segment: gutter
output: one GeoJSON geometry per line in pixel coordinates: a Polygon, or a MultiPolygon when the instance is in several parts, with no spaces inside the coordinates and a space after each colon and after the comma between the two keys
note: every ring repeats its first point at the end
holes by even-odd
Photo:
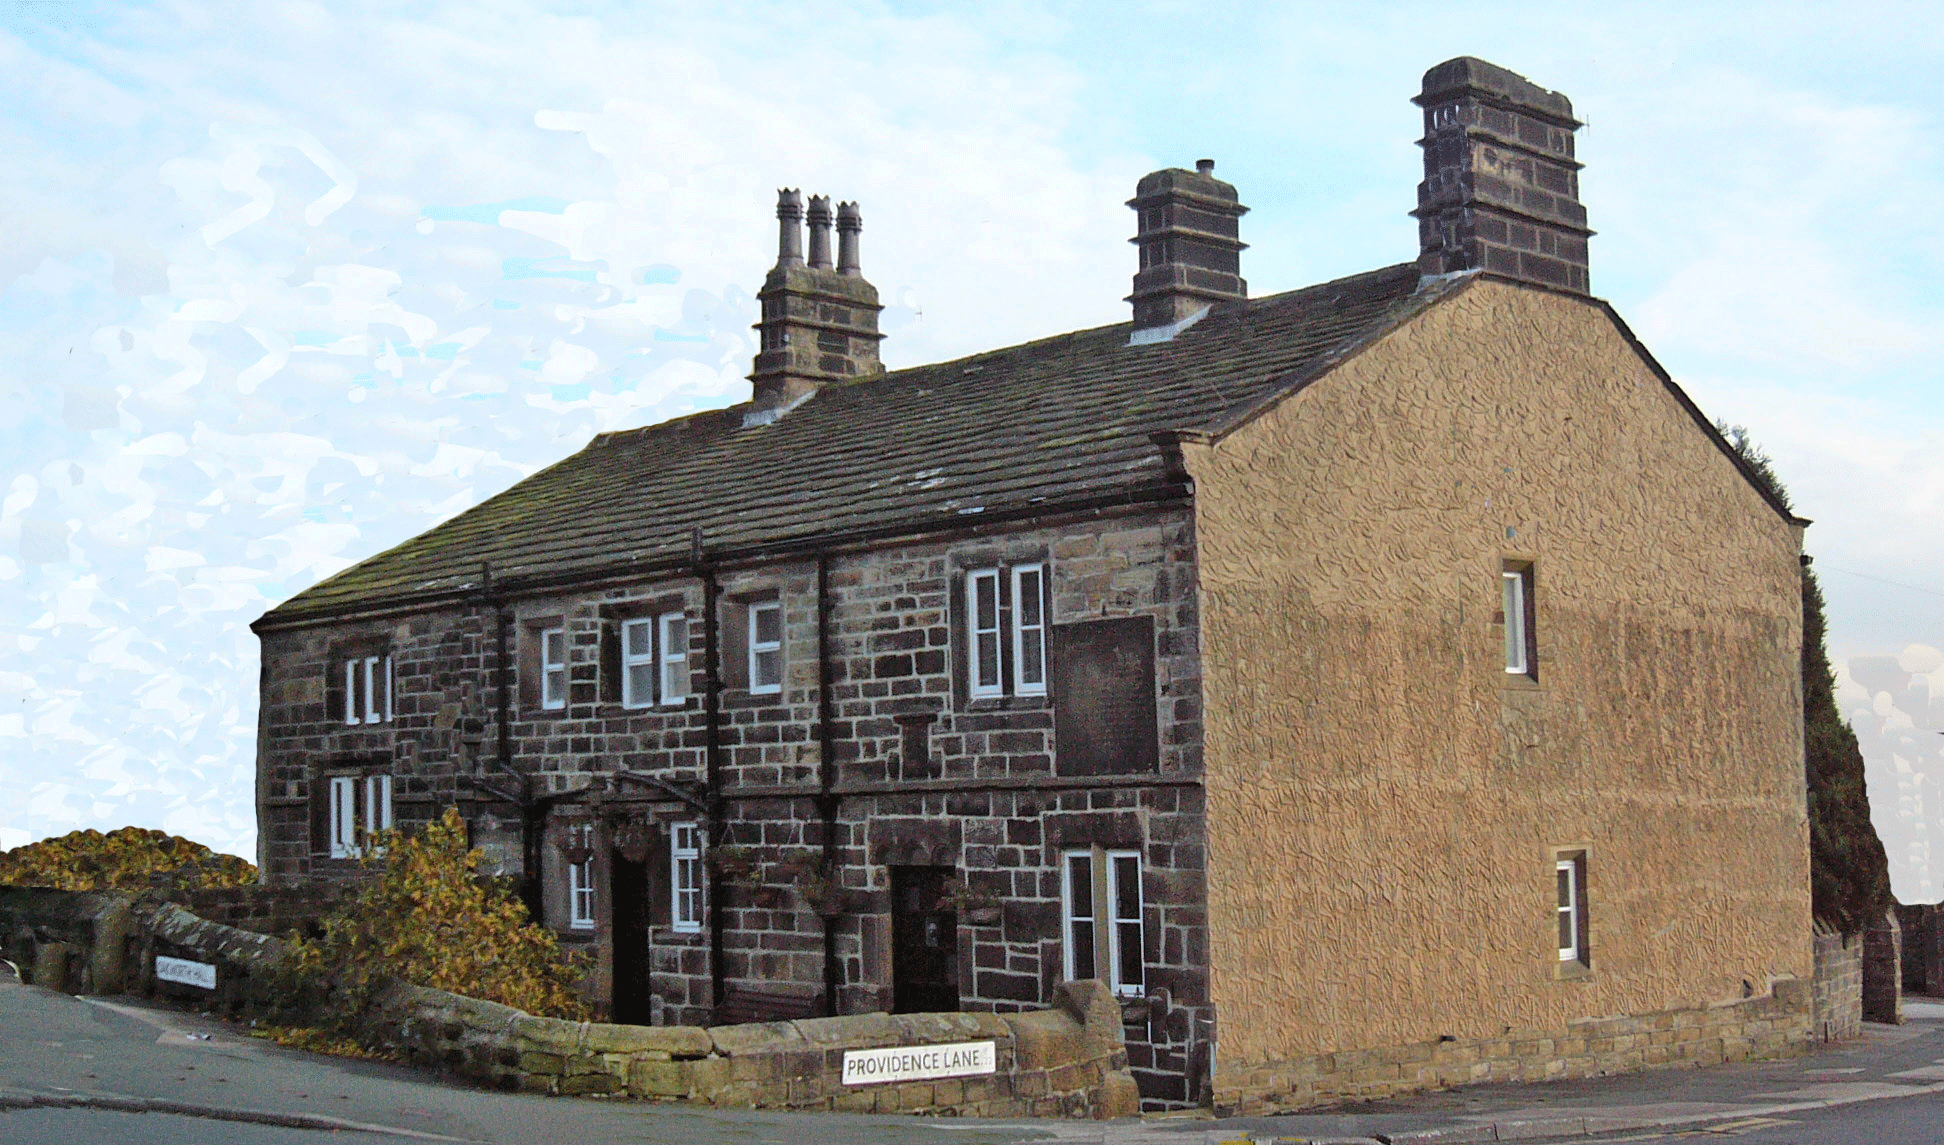
{"type": "MultiPolygon", "coordinates": [[[[817,801],[823,828],[823,868],[826,878],[838,876],[837,824],[842,797],[835,790],[837,774],[835,751],[834,705],[832,695],[830,559],[829,553],[817,554],[817,613],[819,790],[817,801]]],[[[838,1016],[842,966],[838,951],[837,919],[833,915],[822,910],[826,1017],[838,1016]]]]}
{"type": "MultiPolygon", "coordinates": [[[[721,700],[719,586],[714,565],[705,556],[702,527],[698,524],[692,528],[690,564],[703,589],[705,690],[704,695],[705,735],[705,802],[709,830],[703,844],[708,847],[720,846],[725,838],[721,768],[721,700]]],[[[710,939],[711,1007],[719,1010],[725,1000],[726,975],[725,950],[727,919],[719,880],[710,879],[707,894],[710,939]]]]}

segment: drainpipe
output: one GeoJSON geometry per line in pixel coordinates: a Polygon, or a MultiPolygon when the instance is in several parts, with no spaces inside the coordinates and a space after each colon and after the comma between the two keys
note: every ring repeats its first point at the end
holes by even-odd
{"type": "MultiPolygon", "coordinates": [[[[705,719],[705,768],[708,821],[707,847],[721,846],[725,839],[721,769],[721,694],[719,608],[720,587],[714,571],[704,556],[702,526],[696,525],[691,532],[691,556],[696,576],[700,579],[704,595],[705,675],[704,709],[705,719]]],[[[708,891],[712,1009],[719,1009],[725,1002],[726,984],[725,944],[726,916],[722,903],[723,889],[712,878],[708,891]]]]}
{"type": "MultiPolygon", "coordinates": [[[[820,790],[817,801],[823,827],[823,863],[826,876],[841,883],[836,828],[841,797],[835,792],[836,776],[834,709],[832,694],[830,562],[828,552],[819,552],[817,559],[818,685],[818,717],[820,764],[820,790]]],[[[826,1016],[838,1016],[841,963],[838,952],[837,916],[827,913],[823,915],[823,933],[826,1016]]]]}
{"type": "Polygon", "coordinates": [[[511,620],[504,598],[493,593],[490,562],[482,564],[482,594],[493,609],[495,633],[495,662],[497,722],[497,766],[501,772],[519,781],[519,786],[511,793],[518,796],[522,861],[521,897],[531,919],[537,922],[541,919],[540,839],[538,819],[543,813],[532,791],[530,778],[522,774],[513,766],[510,730],[511,716],[511,688],[507,632],[511,620]]]}

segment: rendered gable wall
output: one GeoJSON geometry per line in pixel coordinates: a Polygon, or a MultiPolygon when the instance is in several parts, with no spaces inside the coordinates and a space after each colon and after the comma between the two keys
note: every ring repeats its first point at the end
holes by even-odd
{"type": "Polygon", "coordinates": [[[1783,1050],[1807,1037],[1807,991],[1812,955],[1799,672],[1799,537],[1724,457],[1596,305],[1483,280],[1425,313],[1217,444],[1187,450],[1196,486],[1205,668],[1209,926],[1219,1105],[1255,1109],[1491,1077],[1556,1075],[1783,1050]],[[1536,563],[1537,683],[1507,676],[1499,623],[1501,563],[1509,558],[1536,563]],[[1563,973],[1557,952],[1554,850],[1587,852],[1591,970],[1563,973]],[[1635,1030],[1611,1026],[1617,1015],[1652,1015],[1635,1030]]]}

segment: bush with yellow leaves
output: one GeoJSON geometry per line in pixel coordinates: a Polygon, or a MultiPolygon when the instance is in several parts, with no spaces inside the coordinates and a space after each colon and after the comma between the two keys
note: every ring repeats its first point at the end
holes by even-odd
{"type": "Polygon", "coordinates": [[[376,876],[323,920],[321,937],[293,939],[287,964],[309,993],[320,989],[337,1000],[328,1010],[338,1028],[348,1028],[389,978],[512,1006],[536,1015],[584,1020],[588,1015],[576,992],[580,969],[565,957],[552,931],[531,922],[524,904],[502,886],[478,875],[481,852],[467,848],[465,824],[455,808],[417,834],[388,831],[372,837],[364,863],[376,876]]]}
{"type": "Polygon", "coordinates": [[[0,853],[0,885],[44,887],[73,891],[114,891],[181,890],[241,886],[258,882],[258,869],[245,860],[162,831],[129,826],[105,833],[88,828],[0,853]]]}

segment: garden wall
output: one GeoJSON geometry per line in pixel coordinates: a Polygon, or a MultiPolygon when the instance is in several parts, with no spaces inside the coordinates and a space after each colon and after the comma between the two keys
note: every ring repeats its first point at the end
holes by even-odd
{"type": "MultiPolygon", "coordinates": [[[[1139,1096],[1123,1041],[1120,1006],[1103,983],[1089,980],[1058,985],[1052,1009],[1019,1013],[872,1014],[718,1027],[650,1027],[562,1021],[442,991],[395,983],[382,992],[364,1016],[365,1038],[406,1058],[498,1087],[558,1095],[623,1095],[723,1107],[991,1116],[1118,1117],[1138,1113],[1139,1096]],[[989,1043],[991,1071],[970,1076],[844,1084],[846,1051],[989,1043]]],[[[173,904],[142,905],[126,897],[0,886],[0,948],[30,982],[74,993],[132,992],[185,998],[229,1014],[262,1013],[277,1001],[274,970],[285,948],[281,940],[201,918],[173,904]],[[158,955],[213,966],[212,988],[165,981],[155,975],[158,955]]]]}

